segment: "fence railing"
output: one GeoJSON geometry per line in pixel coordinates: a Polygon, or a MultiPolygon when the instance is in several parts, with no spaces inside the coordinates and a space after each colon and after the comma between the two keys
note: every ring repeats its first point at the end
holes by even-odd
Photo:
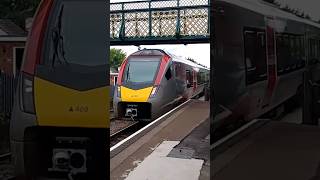
{"type": "Polygon", "coordinates": [[[10,150],[9,137],[9,123],[12,110],[13,106],[14,100],[15,91],[17,83],[17,78],[14,77],[9,75],[4,74],[0,74],[0,155],[3,154],[8,153],[10,150]]]}
{"type": "Polygon", "coordinates": [[[158,44],[162,42],[173,42],[178,43],[183,41],[187,43],[200,42],[209,42],[210,26],[209,28],[210,16],[210,0],[150,0],[148,1],[138,1],[132,2],[110,3],[110,31],[111,43],[112,45],[129,44],[158,44]]]}

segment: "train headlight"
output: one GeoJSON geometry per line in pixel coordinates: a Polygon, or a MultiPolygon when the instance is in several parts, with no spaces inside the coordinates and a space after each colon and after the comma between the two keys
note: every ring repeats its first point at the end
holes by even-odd
{"type": "Polygon", "coordinates": [[[117,97],[120,98],[121,98],[121,87],[119,86],[117,86],[117,97]]]}
{"type": "Polygon", "coordinates": [[[22,102],[23,108],[23,110],[26,112],[34,114],[35,112],[34,102],[33,85],[33,77],[26,74],[23,74],[22,77],[22,98],[23,104],[22,102]]]}
{"type": "Polygon", "coordinates": [[[155,97],[156,93],[157,95],[158,87],[156,86],[154,87],[153,88],[151,92],[150,97],[151,98],[155,97]]]}

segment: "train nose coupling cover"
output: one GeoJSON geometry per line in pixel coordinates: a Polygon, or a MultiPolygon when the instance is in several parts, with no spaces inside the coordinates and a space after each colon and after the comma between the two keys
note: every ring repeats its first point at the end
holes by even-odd
{"type": "Polygon", "coordinates": [[[138,112],[136,108],[126,108],[126,112],[125,116],[130,117],[137,117],[138,116],[138,112]]]}

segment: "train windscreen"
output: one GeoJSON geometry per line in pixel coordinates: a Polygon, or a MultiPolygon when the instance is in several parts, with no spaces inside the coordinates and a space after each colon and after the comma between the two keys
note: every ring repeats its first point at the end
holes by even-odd
{"type": "Polygon", "coordinates": [[[96,20],[96,18],[101,16],[101,12],[104,12],[105,5],[103,1],[63,1],[58,10],[56,16],[56,22],[53,22],[52,44],[51,49],[52,53],[52,64],[55,66],[66,64],[80,65],[85,66],[93,66],[106,65],[107,61],[105,58],[106,44],[101,39],[100,34],[104,34],[106,23],[100,20],[96,20]],[[101,43],[101,45],[97,45],[97,43],[101,43]]]}
{"type": "Polygon", "coordinates": [[[153,83],[157,73],[159,67],[160,61],[160,57],[143,57],[143,59],[140,57],[131,57],[128,61],[128,62],[124,70],[123,78],[123,82],[126,83],[153,83]]]}

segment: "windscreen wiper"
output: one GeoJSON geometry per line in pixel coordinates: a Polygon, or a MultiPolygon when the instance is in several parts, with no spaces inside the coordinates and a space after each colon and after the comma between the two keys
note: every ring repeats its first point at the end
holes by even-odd
{"type": "Polygon", "coordinates": [[[127,83],[130,78],[130,74],[129,76],[130,71],[129,73],[130,65],[128,62],[128,66],[127,70],[126,74],[127,72],[126,77],[126,78],[127,83]]]}
{"type": "Polygon", "coordinates": [[[58,59],[60,63],[61,65],[62,63],[61,58],[65,63],[65,64],[69,65],[69,62],[66,60],[65,55],[64,42],[64,38],[61,32],[62,26],[62,20],[64,8],[64,5],[62,5],[61,9],[59,14],[58,23],[57,27],[54,28],[53,33],[54,51],[52,63],[52,68],[53,66],[54,68],[56,59],[58,59]],[[62,56],[60,59],[60,55],[62,56]]]}

